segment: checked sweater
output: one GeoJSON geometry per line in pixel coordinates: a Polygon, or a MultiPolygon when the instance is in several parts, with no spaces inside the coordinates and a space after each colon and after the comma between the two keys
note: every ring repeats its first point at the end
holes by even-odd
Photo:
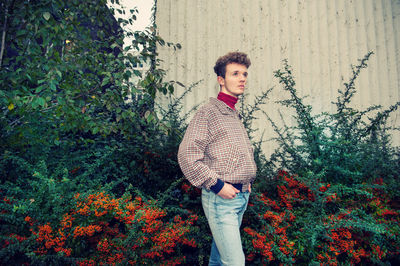
{"type": "Polygon", "coordinates": [[[233,184],[242,184],[243,191],[247,191],[248,184],[254,181],[256,174],[256,165],[254,161],[253,150],[249,138],[237,111],[231,108],[223,102],[214,98],[210,98],[210,102],[199,109],[190,123],[179,147],[178,156],[178,161],[183,173],[192,185],[214,191],[217,194],[222,187],[225,181],[233,184]]]}

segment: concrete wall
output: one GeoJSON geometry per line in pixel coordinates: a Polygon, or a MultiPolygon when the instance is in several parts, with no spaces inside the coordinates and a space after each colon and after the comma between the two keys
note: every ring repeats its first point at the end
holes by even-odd
{"type": "MultiPolygon", "coordinates": [[[[335,110],[331,102],[336,100],[338,89],[344,89],[343,83],[348,81],[351,76],[351,64],[356,65],[361,58],[370,51],[374,52],[368,63],[369,67],[363,70],[356,84],[357,92],[353,101],[354,106],[362,109],[374,104],[388,106],[400,100],[400,0],[157,0],[156,23],[160,34],[165,40],[180,43],[183,49],[175,51],[171,49],[159,48],[160,57],[163,61],[162,67],[168,71],[168,78],[188,85],[203,80],[185,99],[186,110],[199,103],[208,101],[209,96],[215,96],[219,91],[213,68],[216,59],[227,52],[239,50],[248,53],[252,61],[246,100],[252,102],[254,96],[271,87],[275,87],[268,105],[263,109],[275,120],[279,120],[278,107],[273,101],[285,98],[281,87],[273,76],[274,71],[282,68],[282,60],[287,59],[292,68],[300,95],[310,95],[305,102],[312,105],[315,112],[335,110]]],[[[265,118],[260,113],[256,126],[268,136],[274,134],[265,118]]],[[[391,117],[392,125],[400,125],[400,110],[391,117]]],[[[283,108],[285,119],[290,123],[291,118],[283,108]]],[[[400,138],[398,133],[394,140],[396,145],[400,145],[400,138]]],[[[179,87],[176,94],[180,95],[184,89],[179,87]]],[[[266,144],[266,153],[273,148],[266,144]]]]}

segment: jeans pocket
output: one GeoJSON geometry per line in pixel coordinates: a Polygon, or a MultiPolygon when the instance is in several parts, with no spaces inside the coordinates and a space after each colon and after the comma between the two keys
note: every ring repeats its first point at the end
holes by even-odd
{"type": "Polygon", "coordinates": [[[242,215],[243,215],[247,205],[247,201],[245,197],[242,197],[239,192],[238,196],[232,199],[224,199],[219,196],[217,196],[215,203],[216,213],[216,217],[219,223],[222,223],[236,225],[238,224],[238,217],[242,215]]]}

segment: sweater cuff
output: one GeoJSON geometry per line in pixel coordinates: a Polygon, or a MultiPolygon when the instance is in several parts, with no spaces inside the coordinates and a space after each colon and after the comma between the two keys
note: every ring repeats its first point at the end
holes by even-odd
{"type": "Polygon", "coordinates": [[[217,183],[214,185],[210,187],[211,191],[212,191],[216,194],[218,194],[223,187],[224,185],[224,181],[223,181],[219,179],[217,179],[217,183]]]}

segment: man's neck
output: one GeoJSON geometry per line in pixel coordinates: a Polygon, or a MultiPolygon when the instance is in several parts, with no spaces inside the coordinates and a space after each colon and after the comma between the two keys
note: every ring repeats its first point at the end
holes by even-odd
{"type": "Polygon", "coordinates": [[[236,104],[238,100],[239,99],[235,97],[222,92],[219,92],[217,99],[223,102],[228,105],[228,106],[234,110],[235,110],[235,104],[236,104]]]}

